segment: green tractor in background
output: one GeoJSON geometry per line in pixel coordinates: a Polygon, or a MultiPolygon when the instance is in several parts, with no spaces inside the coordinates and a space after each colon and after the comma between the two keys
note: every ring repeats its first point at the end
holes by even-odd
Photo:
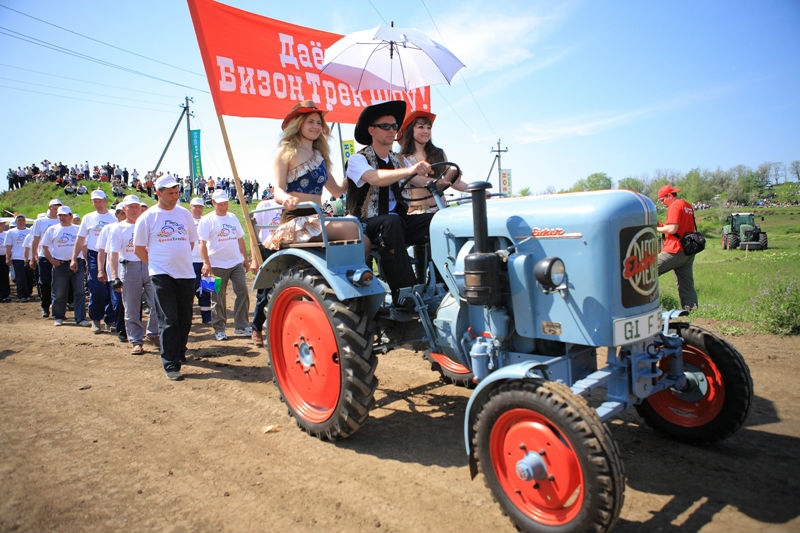
{"type": "MultiPolygon", "coordinates": [[[[751,250],[763,250],[768,248],[768,240],[767,235],[756,223],[754,213],[733,213],[727,217],[726,222],[722,230],[722,248],[728,250],[734,249],[751,250]]],[[[762,215],[761,220],[765,220],[762,215]]]]}

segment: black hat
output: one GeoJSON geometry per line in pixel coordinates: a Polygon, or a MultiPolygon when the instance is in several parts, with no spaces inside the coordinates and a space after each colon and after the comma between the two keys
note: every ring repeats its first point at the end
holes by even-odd
{"type": "Polygon", "coordinates": [[[356,141],[364,146],[368,146],[372,144],[372,137],[368,130],[375,120],[382,116],[388,115],[392,115],[399,126],[403,122],[406,110],[406,101],[398,100],[400,101],[389,101],[366,107],[361,113],[355,128],[354,136],[356,141]]]}

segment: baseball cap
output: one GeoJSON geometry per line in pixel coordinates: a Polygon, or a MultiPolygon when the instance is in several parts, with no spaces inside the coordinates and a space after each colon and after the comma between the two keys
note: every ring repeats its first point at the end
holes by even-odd
{"type": "Polygon", "coordinates": [[[123,210],[123,208],[122,201],[115,206],[115,213],[123,210]]]}
{"type": "Polygon", "coordinates": [[[49,205],[50,207],[58,205],[59,206],[63,205],[61,201],[58,199],[52,199],[51,201],[50,199],[49,205]]]}
{"type": "Polygon", "coordinates": [[[221,189],[216,189],[218,190],[215,190],[212,196],[212,200],[217,203],[224,202],[228,202],[229,200],[228,195],[225,191],[221,189]]]}
{"type": "Polygon", "coordinates": [[[134,204],[140,204],[141,202],[138,196],[136,195],[128,195],[123,198],[123,199],[121,203],[122,207],[134,204]]]}
{"type": "Polygon", "coordinates": [[[107,195],[104,191],[100,189],[95,189],[97,190],[92,191],[90,198],[91,200],[98,199],[107,199],[107,195]]]}
{"type": "Polygon", "coordinates": [[[658,197],[659,199],[663,198],[669,194],[681,192],[681,188],[676,188],[668,184],[661,187],[658,192],[658,197]]]}
{"type": "Polygon", "coordinates": [[[61,205],[57,211],[57,215],[71,215],[72,213],[71,209],[69,206],[61,205]]]}
{"type": "Polygon", "coordinates": [[[205,205],[203,199],[199,198],[200,197],[196,197],[191,199],[190,204],[191,206],[195,206],[195,205],[199,206],[203,206],[205,205]]]}
{"type": "Polygon", "coordinates": [[[159,178],[156,182],[156,189],[159,190],[166,188],[170,188],[175,187],[179,185],[173,176],[169,175],[166,175],[159,178]]]}

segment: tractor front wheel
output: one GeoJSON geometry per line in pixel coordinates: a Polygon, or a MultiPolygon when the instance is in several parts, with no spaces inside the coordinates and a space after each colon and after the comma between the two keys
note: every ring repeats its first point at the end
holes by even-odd
{"type": "Polygon", "coordinates": [[[285,271],[272,287],[267,309],[268,350],[275,381],[288,408],[300,428],[312,435],[324,440],[334,440],[347,437],[357,431],[366,420],[374,401],[374,393],[378,383],[375,374],[377,359],[372,350],[371,320],[364,311],[362,302],[356,300],[342,303],[321,275],[312,269],[295,269],[285,271]]]}
{"type": "Polygon", "coordinates": [[[574,394],[565,385],[554,382],[528,381],[512,381],[499,386],[479,409],[474,426],[474,449],[487,486],[502,509],[520,531],[558,533],[610,530],[617,520],[623,503],[625,482],[621,457],[609,431],[583,397],[574,394]]]}
{"type": "MultiPolygon", "coordinates": [[[[678,441],[695,444],[707,444],[727,438],[743,425],[748,414],[753,400],[753,384],[749,369],[740,353],[731,345],[703,328],[685,323],[670,324],[670,329],[684,339],[683,353],[684,371],[687,378],[687,388],[681,391],[671,388],[663,390],[649,397],[635,407],[645,422],[657,431],[678,441]]],[[[666,375],[668,362],[665,357],[660,363],[666,375]]]]}

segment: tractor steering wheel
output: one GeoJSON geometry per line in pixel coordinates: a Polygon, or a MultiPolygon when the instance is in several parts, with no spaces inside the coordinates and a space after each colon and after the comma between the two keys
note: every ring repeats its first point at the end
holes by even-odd
{"type": "Polygon", "coordinates": [[[436,194],[441,194],[455,183],[461,175],[461,170],[457,164],[450,162],[440,162],[431,164],[431,176],[432,180],[430,184],[424,187],[415,186],[410,184],[411,180],[417,176],[413,175],[403,179],[398,184],[400,188],[400,194],[403,199],[407,201],[417,201],[430,199],[436,194]],[[428,190],[429,195],[421,197],[411,197],[411,190],[421,188],[428,190]],[[439,190],[438,183],[442,180],[446,185],[439,190]]]}

